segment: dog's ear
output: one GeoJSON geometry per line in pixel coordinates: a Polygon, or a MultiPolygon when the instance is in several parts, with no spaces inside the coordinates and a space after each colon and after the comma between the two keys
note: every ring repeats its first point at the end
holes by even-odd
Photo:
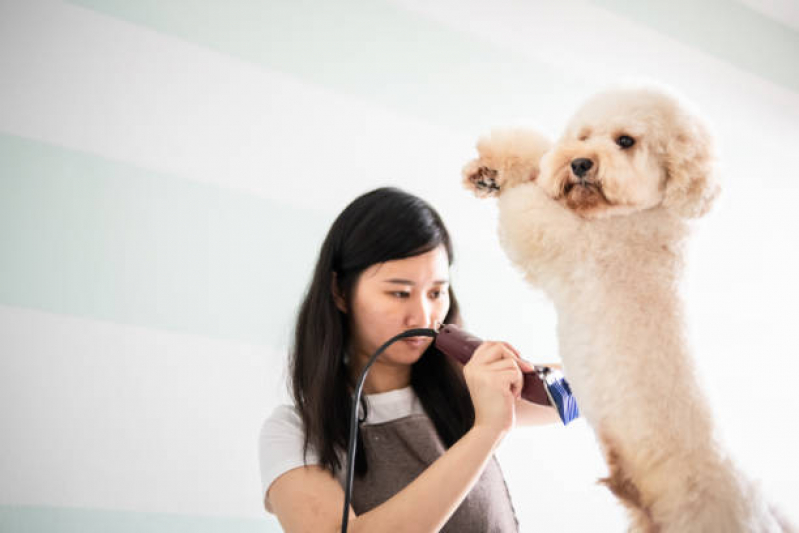
{"type": "Polygon", "coordinates": [[[709,130],[698,116],[688,114],[683,110],[678,110],[674,119],[673,128],[669,133],[670,137],[666,140],[665,157],[666,176],[665,193],[663,204],[685,218],[694,218],[701,217],[709,211],[720,190],[717,179],[713,141],[709,130]]]}
{"type": "Polygon", "coordinates": [[[477,144],[478,157],[465,165],[462,172],[464,186],[479,197],[495,196],[514,186],[532,181],[538,177],[540,159],[552,144],[549,140],[535,131],[520,129],[493,130],[491,134],[480,138],[477,144]]]}

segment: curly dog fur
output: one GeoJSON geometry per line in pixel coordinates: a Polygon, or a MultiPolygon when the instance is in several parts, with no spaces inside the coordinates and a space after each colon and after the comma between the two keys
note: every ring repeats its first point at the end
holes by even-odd
{"type": "Polygon", "coordinates": [[[685,328],[683,306],[678,289],[690,220],[707,213],[718,193],[712,138],[705,124],[687,104],[662,88],[641,86],[611,89],[595,96],[579,109],[555,144],[533,130],[496,131],[477,142],[479,157],[463,167],[464,185],[478,195],[498,198],[500,241],[508,256],[530,283],[544,290],[557,306],[560,354],[582,412],[596,432],[607,461],[609,477],[602,480],[628,509],[632,531],[662,532],[763,532],[796,531],[767,502],[754,483],[738,470],[715,438],[712,416],[696,377],[685,328]]]}

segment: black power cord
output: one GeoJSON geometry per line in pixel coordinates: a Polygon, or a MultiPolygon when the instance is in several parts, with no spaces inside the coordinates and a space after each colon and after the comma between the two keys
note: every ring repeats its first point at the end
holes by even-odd
{"type": "Polygon", "coordinates": [[[349,511],[354,473],[354,461],[357,444],[358,409],[365,379],[370,368],[383,351],[396,341],[404,338],[424,336],[435,338],[437,334],[436,330],[427,328],[418,328],[408,330],[395,336],[383,344],[371,357],[362,371],[356,386],[353,396],[348,447],[346,482],[345,487],[345,497],[342,520],[341,533],[346,533],[348,525],[349,511]]]}

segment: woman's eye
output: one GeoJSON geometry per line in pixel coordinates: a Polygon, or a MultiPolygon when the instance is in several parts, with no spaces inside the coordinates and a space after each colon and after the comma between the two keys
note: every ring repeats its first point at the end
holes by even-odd
{"type": "Polygon", "coordinates": [[[410,295],[410,293],[405,291],[396,291],[391,294],[399,298],[408,298],[410,295]]]}
{"type": "Polygon", "coordinates": [[[627,135],[620,135],[616,140],[617,145],[619,145],[622,149],[626,149],[631,147],[635,144],[635,140],[631,137],[627,135]]]}

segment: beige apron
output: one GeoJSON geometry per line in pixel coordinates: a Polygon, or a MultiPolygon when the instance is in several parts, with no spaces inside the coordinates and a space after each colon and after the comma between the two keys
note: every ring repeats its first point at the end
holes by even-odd
{"type": "MultiPolygon", "coordinates": [[[[368,463],[368,473],[363,477],[354,476],[352,506],[356,514],[362,514],[383,503],[402,489],[446,451],[430,419],[423,414],[412,414],[405,417],[373,425],[367,424],[361,427],[362,441],[358,443],[365,451],[368,463]]],[[[475,485],[441,531],[447,533],[501,533],[518,532],[518,523],[508,490],[498,462],[493,454],[475,485]]]]}

